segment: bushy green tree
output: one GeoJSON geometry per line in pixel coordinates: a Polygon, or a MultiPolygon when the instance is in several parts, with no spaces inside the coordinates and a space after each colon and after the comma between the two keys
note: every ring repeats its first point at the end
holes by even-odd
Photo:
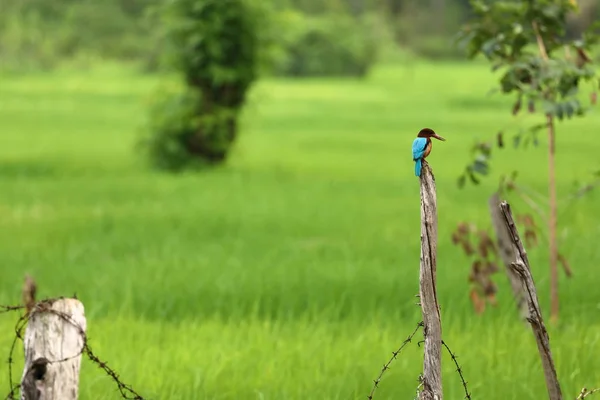
{"type": "Polygon", "coordinates": [[[264,21],[262,8],[258,8],[259,0],[173,0],[164,11],[169,52],[173,67],[181,74],[184,83],[183,88],[175,93],[168,93],[155,104],[151,111],[148,135],[144,142],[153,163],[162,168],[175,170],[194,165],[211,165],[225,161],[238,133],[238,116],[245,102],[248,90],[257,78],[260,58],[260,26],[264,21]]]}

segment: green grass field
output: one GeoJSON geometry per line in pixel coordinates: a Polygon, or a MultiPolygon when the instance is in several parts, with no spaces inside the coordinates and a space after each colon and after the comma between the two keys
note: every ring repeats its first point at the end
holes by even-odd
{"type": "MultiPolygon", "coordinates": [[[[504,151],[495,157],[493,175],[480,187],[457,188],[456,181],[475,138],[493,136],[500,128],[524,126],[525,121],[511,117],[509,99],[486,94],[495,83],[486,66],[418,63],[408,67],[380,66],[368,80],[260,81],[244,114],[243,132],[228,165],[208,172],[172,175],[149,170],[134,148],[150,97],[161,81],[156,77],[142,76],[122,67],[106,66],[90,72],[0,77],[0,304],[18,304],[23,275],[30,272],[38,281],[41,297],[77,294],[85,304],[91,347],[147,399],[365,399],[382,365],[420,320],[420,308],[415,305],[418,288],[419,242],[419,190],[409,149],[418,130],[429,125],[448,140],[435,145],[430,161],[436,175],[439,213],[438,284],[444,338],[458,356],[475,400],[545,399],[544,381],[532,332],[518,321],[505,275],[497,274],[500,305],[476,317],[468,298],[469,261],[451,242],[450,233],[462,219],[487,224],[487,197],[496,185],[499,172],[516,166],[523,184],[546,193],[546,140],[537,148],[504,151]]],[[[600,386],[600,297],[596,282],[600,256],[595,239],[600,233],[598,195],[592,194],[567,209],[560,221],[568,229],[561,244],[575,271],[572,279],[561,278],[561,322],[550,328],[552,349],[566,398],[574,398],[583,386],[600,386]]],[[[600,115],[595,111],[583,119],[559,124],[557,167],[560,194],[567,194],[576,178],[583,180],[598,166],[600,115]]],[[[422,349],[413,342],[385,375],[375,399],[413,399],[422,361],[422,349]]],[[[81,377],[81,399],[119,399],[116,386],[86,359],[81,377]]],[[[545,246],[528,252],[545,314],[548,310],[548,276],[545,246]]],[[[447,400],[463,399],[462,387],[449,356],[444,356],[444,389],[447,400]]],[[[17,313],[0,315],[0,357],[6,361],[17,313]]],[[[0,390],[8,392],[8,368],[4,361],[0,367],[0,390]]],[[[21,361],[17,362],[15,377],[19,380],[21,361]]],[[[525,206],[514,201],[517,212],[525,206]]]]}

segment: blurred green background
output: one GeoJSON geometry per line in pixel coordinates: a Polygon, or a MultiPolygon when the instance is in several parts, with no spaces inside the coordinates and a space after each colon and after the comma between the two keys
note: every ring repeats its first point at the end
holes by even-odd
{"type": "MultiPolygon", "coordinates": [[[[169,64],[162,7],[167,3],[155,0],[25,0],[0,3],[0,304],[18,304],[24,275],[29,272],[39,284],[39,298],[77,293],[86,307],[91,347],[130,384],[149,399],[365,399],[382,366],[421,319],[417,301],[420,235],[419,188],[409,147],[420,128],[431,127],[448,140],[436,143],[429,159],[436,176],[439,214],[438,281],[444,339],[457,354],[474,399],[541,399],[547,393],[534,339],[528,327],[519,321],[504,271],[495,275],[498,305],[476,315],[469,297],[471,261],[452,243],[451,234],[461,221],[472,221],[484,229],[490,226],[487,201],[501,174],[517,168],[521,184],[547,194],[547,142],[542,135],[539,147],[508,148],[494,156],[490,177],[479,186],[456,187],[476,140],[492,138],[500,128],[512,132],[539,120],[540,115],[511,116],[511,98],[488,94],[498,80],[481,60],[467,61],[452,38],[471,13],[467,0],[265,0],[261,3],[261,73],[242,110],[238,137],[227,162],[213,168],[170,173],[150,167],[137,146],[148,124],[150,105],[160,89],[177,87],[181,81],[169,64]]],[[[600,386],[600,294],[596,288],[600,255],[595,239],[600,233],[600,197],[593,191],[561,213],[561,250],[572,264],[573,278],[560,277],[561,317],[559,324],[549,326],[552,350],[566,398],[575,398],[582,387],[600,386]]],[[[594,109],[584,118],[557,124],[557,185],[560,199],[568,198],[575,181],[584,182],[600,167],[598,136],[600,117],[594,109]]],[[[385,375],[375,399],[413,398],[422,366],[422,350],[414,341],[385,375]]],[[[116,385],[90,362],[83,361],[80,399],[120,399],[116,385]]],[[[547,243],[528,251],[544,313],[549,307],[547,243]]],[[[576,36],[600,14],[596,1],[580,1],[581,13],[569,20],[569,34],[576,36]]],[[[443,360],[445,397],[463,399],[462,386],[446,353],[443,360]]],[[[0,347],[8,354],[17,314],[1,314],[0,347]]],[[[0,365],[0,388],[9,392],[7,363],[0,365]]],[[[517,197],[509,198],[516,212],[528,212],[527,205],[517,197]]],[[[20,378],[22,350],[18,347],[15,378],[20,378]]]]}

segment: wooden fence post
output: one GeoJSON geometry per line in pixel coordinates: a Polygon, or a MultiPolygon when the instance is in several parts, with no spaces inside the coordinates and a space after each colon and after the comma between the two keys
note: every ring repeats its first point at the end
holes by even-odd
{"type": "Polygon", "coordinates": [[[437,205],[435,181],[432,171],[427,162],[423,159],[420,180],[421,210],[421,243],[420,266],[420,302],[422,310],[424,335],[424,362],[422,383],[424,388],[419,394],[419,400],[442,400],[443,396],[442,385],[441,359],[442,343],[441,319],[436,290],[436,265],[437,229],[437,205]]]}
{"type": "Polygon", "coordinates": [[[519,276],[513,269],[512,264],[516,257],[516,249],[513,244],[511,234],[507,227],[505,219],[500,206],[500,198],[496,191],[490,198],[488,202],[492,225],[496,235],[496,241],[498,248],[498,252],[504,265],[511,287],[515,301],[521,317],[525,320],[528,315],[528,308],[525,296],[524,289],[519,276]]]}
{"type": "Polygon", "coordinates": [[[504,216],[507,228],[510,233],[512,241],[515,247],[515,260],[511,265],[520,278],[526,295],[526,299],[528,306],[528,314],[527,319],[530,324],[535,337],[543,368],[549,397],[550,400],[562,400],[562,394],[550,348],[549,336],[544,324],[536,290],[527,255],[517,229],[508,203],[504,201],[499,205],[504,216]]]}
{"type": "Polygon", "coordinates": [[[25,363],[21,383],[21,400],[77,400],[79,391],[79,376],[82,350],[85,343],[86,322],[83,305],[79,300],[71,298],[62,298],[37,303],[31,312],[24,338],[25,363]]]}

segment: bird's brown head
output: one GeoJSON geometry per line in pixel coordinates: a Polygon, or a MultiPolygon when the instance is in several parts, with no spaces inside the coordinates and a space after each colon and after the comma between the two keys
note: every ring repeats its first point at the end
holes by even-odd
{"type": "Polygon", "coordinates": [[[442,137],[435,133],[432,129],[428,128],[423,128],[425,129],[421,129],[418,134],[417,137],[427,137],[425,138],[431,137],[435,138],[441,141],[445,141],[446,139],[442,137]]]}

